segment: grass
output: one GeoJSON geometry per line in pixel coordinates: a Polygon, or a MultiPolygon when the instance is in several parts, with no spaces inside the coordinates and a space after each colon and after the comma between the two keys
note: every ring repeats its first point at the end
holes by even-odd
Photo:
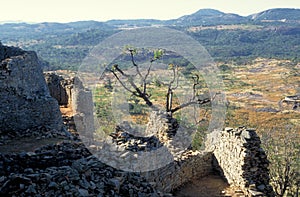
{"type": "MultiPolygon", "coordinates": [[[[264,59],[259,58],[245,64],[240,65],[219,63],[222,73],[226,96],[228,103],[226,115],[226,119],[224,127],[234,127],[245,126],[249,128],[255,128],[259,136],[261,136],[263,146],[267,152],[271,163],[270,165],[271,171],[275,169],[274,165],[278,164],[278,162],[284,162],[280,152],[275,154],[274,147],[279,150],[276,146],[281,148],[287,145],[284,139],[289,138],[289,144],[296,144],[291,153],[299,152],[300,126],[300,113],[291,109],[291,106],[280,108],[278,104],[285,96],[297,94],[297,89],[300,85],[300,75],[295,72],[296,66],[295,62],[291,62],[286,60],[264,59]],[[265,136],[272,140],[273,146],[268,145],[265,136]],[[272,109],[278,112],[268,112],[260,109],[272,109]]],[[[200,124],[196,124],[193,120],[193,116],[188,116],[184,113],[175,113],[174,116],[179,120],[180,124],[184,124],[186,129],[190,129],[195,131],[193,135],[192,146],[193,150],[203,148],[203,144],[209,123],[210,117],[210,108],[209,105],[206,110],[204,107],[197,117],[201,120],[200,124]]],[[[96,105],[99,109],[100,117],[103,118],[101,128],[105,133],[109,133],[113,130],[116,123],[111,115],[112,114],[110,101],[114,94],[101,84],[96,91],[97,95],[95,98],[96,105]]],[[[147,123],[149,114],[145,105],[142,100],[128,99],[128,101],[133,107],[129,115],[132,121],[137,124],[147,123]]],[[[154,104],[163,108],[165,105],[166,87],[160,84],[156,82],[148,86],[148,89],[154,104]]],[[[177,93],[178,95],[175,100],[174,105],[178,105],[180,100],[180,95],[184,94],[184,88],[191,85],[187,83],[177,93]]],[[[289,154],[297,159],[293,164],[293,168],[299,169],[299,156],[293,154],[289,154]]],[[[164,71],[156,70],[154,74],[158,76],[164,71]]],[[[208,92],[207,86],[203,89],[208,92]]],[[[271,176],[279,176],[274,174],[271,176]]]]}
{"type": "MultiPolygon", "coordinates": [[[[222,72],[226,95],[229,105],[228,105],[226,122],[224,126],[233,127],[243,126],[255,128],[260,135],[265,131],[269,129],[275,125],[279,127],[284,127],[285,125],[296,126],[300,121],[300,113],[288,109],[282,110],[279,107],[278,102],[286,96],[296,94],[296,88],[300,83],[300,76],[294,74],[295,63],[285,60],[264,59],[260,58],[248,63],[240,65],[230,64],[219,63],[219,67],[224,68],[222,72]],[[280,111],[276,113],[257,111],[257,110],[263,108],[268,108],[280,111]]],[[[99,84],[94,90],[94,100],[96,108],[96,112],[103,130],[108,133],[115,127],[111,126],[116,124],[111,107],[111,101],[114,96],[113,90],[108,88],[107,84],[99,84]]],[[[157,78],[148,87],[148,91],[154,104],[164,109],[166,100],[165,99],[167,87],[158,83],[157,79],[164,79],[164,83],[168,82],[168,78],[163,78],[163,74],[164,70],[155,70],[151,74],[157,78]]],[[[129,120],[136,124],[147,124],[149,113],[148,109],[143,100],[135,98],[128,98],[127,102],[130,103],[131,108],[129,111],[129,120]]],[[[174,107],[180,103],[180,95],[185,94],[184,90],[192,84],[188,83],[183,83],[181,88],[176,93],[177,97],[175,98],[174,107]]],[[[193,143],[194,147],[199,147],[201,143],[201,134],[195,134],[193,143]]],[[[194,130],[199,130],[203,133],[208,126],[201,125],[201,129],[195,127],[194,130]]],[[[111,77],[110,82],[113,86],[117,84],[116,80],[111,77]]],[[[175,116],[181,121],[182,115],[179,113],[175,116]]],[[[192,117],[185,118],[191,121],[192,117]]],[[[206,87],[203,88],[207,91],[206,87]]],[[[202,111],[202,115],[205,113],[202,111]]]]}
{"type": "Polygon", "coordinates": [[[292,124],[290,120],[293,119],[300,119],[300,114],[291,110],[283,112],[273,113],[255,111],[260,108],[265,108],[267,107],[279,110],[278,102],[286,96],[295,94],[297,93],[295,87],[300,81],[300,76],[288,76],[288,81],[282,77],[282,73],[289,73],[291,69],[289,61],[283,60],[279,60],[257,59],[250,64],[237,67],[236,66],[232,66],[231,78],[224,80],[226,88],[228,102],[234,106],[238,106],[241,108],[235,109],[229,108],[229,115],[227,123],[227,126],[237,126],[236,123],[240,123],[249,126],[258,128],[263,125],[267,126],[272,124],[279,125],[288,125],[292,124]]]}

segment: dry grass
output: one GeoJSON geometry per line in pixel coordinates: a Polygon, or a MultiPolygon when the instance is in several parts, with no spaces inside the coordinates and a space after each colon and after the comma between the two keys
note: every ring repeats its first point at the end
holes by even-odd
{"type": "Polygon", "coordinates": [[[287,108],[284,111],[279,105],[280,100],[289,95],[293,95],[297,93],[296,89],[300,83],[300,76],[295,76],[291,74],[291,62],[284,60],[257,59],[249,64],[241,66],[231,65],[233,69],[229,75],[228,72],[224,81],[226,88],[226,92],[227,98],[230,104],[228,109],[229,115],[227,122],[227,126],[238,126],[238,124],[244,124],[242,125],[258,128],[265,128],[277,126],[279,127],[283,127],[287,125],[295,126],[299,123],[300,117],[300,113],[287,108]],[[279,112],[266,112],[259,110],[263,108],[266,109],[272,109],[279,112]]]}
{"type": "MultiPolygon", "coordinates": [[[[293,75],[292,70],[293,65],[290,61],[258,58],[250,63],[243,65],[228,65],[231,69],[223,73],[223,77],[226,95],[229,103],[227,114],[226,126],[236,127],[237,126],[244,126],[257,128],[259,130],[266,130],[270,127],[278,126],[279,127],[283,127],[287,125],[292,126],[298,125],[300,121],[300,113],[287,108],[281,109],[279,105],[280,100],[289,95],[293,95],[297,93],[297,88],[300,83],[300,76],[293,75]]],[[[152,96],[151,98],[154,104],[163,107],[165,106],[166,87],[163,86],[159,87],[153,85],[149,85],[148,89],[152,96]]],[[[110,104],[110,100],[114,95],[106,90],[104,91],[100,91],[99,90],[94,102],[102,102],[110,104]]],[[[132,114],[131,119],[136,123],[141,122],[145,123],[147,120],[146,115],[132,114]]],[[[160,80],[165,74],[165,70],[155,70],[150,74],[157,76],[160,80]]],[[[114,76],[107,75],[106,77],[110,79],[114,87],[117,83],[113,77],[114,76]]],[[[104,84],[103,81],[97,85],[102,90],[104,84]]],[[[178,99],[174,101],[174,106],[178,105],[179,103],[178,99]]],[[[179,95],[185,92],[179,91],[179,95]]],[[[88,76],[94,79],[95,77],[88,76]]],[[[165,82],[168,79],[164,78],[165,82]]]]}

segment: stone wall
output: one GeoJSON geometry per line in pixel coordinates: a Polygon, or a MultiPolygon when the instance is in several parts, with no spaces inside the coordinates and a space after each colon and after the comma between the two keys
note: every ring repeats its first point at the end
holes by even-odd
{"type": "MultiPolygon", "coordinates": [[[[156,184],[155,187],[160,190],[165,192],[169,192],[194,179],[203,177],[214,171],[218,171],[227,181],[230,185],[238,187],[248,196],[273,196],[273,192],[272,188],[269,184],[269,174],[267,157],[263,149],[260,147],[261,143],[254,129],[239,128],[235,129],[227,128],[222,131],[214,131],[208,135],[206,143],[206,150],[201,152],[188,150],[191,141],[189,132],[185,131],[183,127],[176,124],[166,114],[158,112],[152,112],[146,130],[148,135],[153,134],[168,151],[171,155],[174,161],[170,162],[167,166],[161,167],[157,170],[153,170],[143,173],[147,180],[156,184]]],[[[125,143],[125,147],[128,147],[128,143],[125,143]]],[[[137,145],[136,149],[140,149],[137,145]]]]}
{"type": "Polygon", "coordinates": [[[150,119],[147,125],[146,132],[148,134],[154,134],[160,141],[168,150],[174,159],[171,163],[159,169],[144,173],[144,175],[148,181],[155,182],[156,188],[162,191],[166,192],[170,192],[188,182],[194,179],[200,178],[206,176],[212,172],[212,156],[213,156],[212,152],[200,151],[195,151],[189,150],[192,140],[191,138],[192,134],[186,129],[179,125],[176,119],[173,118],[162,112],[153,111],[150,116],[150,119]]]}
{"type": "Polygon", "coordinates": [[[63,77],[58,75],[53,72],[48,72],[44,73],[44,76],[50,92],[51,96],[56,99],[61,106],[67,106],[72,102],[71,99],[71,91],[73,87],[74,82],[74,78],[63,78],[63,77]]]}
{"type": "Polygon", "coordinates": [[[84,87],[82,83],[78,77],[67,76],[66,74],[60,75],[54,72],[48,72],[44,73],[45,79],[50,91],[51,96],[55,98],[58,102],[60,106],[67,107],[71,108],[72,110],[77,132],[78,132],[81,137],[89,138],[93,138],[94,127],[93,104],[93,99],[92,92],[84,87]]]}
{"type": "Polygon", "coordinates": [[[222,131],[215,131],[209,134],[206,144],[207,149],[213,152],[214,156],[213,165],[226,179],[230,185],[237,186],[242,189],[247,196],[274,196],[272,188],[269,184],[269,170],[268,168],[269,162],[265,153],[261,146],[261,142],[255,131],[255,130],[241,127],[235,129],[227,128],[222,131]]]}
{"type": "Polygon", "coordinates": [[[22,51],[21,49],[3,46],[0,42],[0,101],[0,130],[2,134],[10,132],[18,132],[21,134],[25,130],[41,126],[58,131],[62,131],[62,120],[57,101],[51,97],[43,76],[42,71],[37,55],[33,52],[22,51]]]}
{"type": "MultiPolygon", "coordinates": [[[[209,134],[207,138],[205,151],[194,151],[188,150],[191,142],[191,134],[165,114],[160,112],[154,112],[150,115],[150,119],[146,131],[147,137],[134,137],[123,131],[122,135],[117,134],[120,136],[129,135],[128,140],[121,140],[117,138],[112,140],[114,149],[123,148],[125,152],[121,152],[117,158],[121,158],[128,153],[138,153],[139,149],[144,149],[140,151],[152,151],[163,146],[167,149],[173,159],[169,164],[154,170],[149,167],[150,171],[141,170],[143,176],[159,190],[165,192],[170,192],[193,179],[201,178],[216,170],[227,180],[230,185],[239,187],[248,196],[274,196],[272,188],[269,184],[269,174],[267,157],[264,151],[261,147],[261,142],[254,129],[239,128],[233,129],[228,127],[222,131],[215,131],[209,134]],[[152,137],[160,141],[159,146],[150,148],[146,145],[152,143],[152,137]],[[142,144],[136,143],[134,147],[130,142],[134,140],[130,138],[135,138],[142,144]],[[152,134],[154,136],[148,137],[152,134]]],[[[93,116],[93,104],[91,92],[83,87],[81,81],[75,78],[71,86],[68,106],[73,107],[75,122],[81,136],[87,136],[94,131],[93,116]]],[[[115,152],[108,150],[107,161],[105,159],[106,164],[114,163],[112,156],[115,152]]],[[[128,162],[134,165],[144,161],[136,161],[129,157],[127,162],[125,158],[122,164],[127,165],[128,162]]],[[[145,163],[146,167],[151,164],[145,163]]],[[[58,84],[65,84],[63,81],[58,84]]],[[[103,155],[102,159],[107,158],[103,155]]],[[[161,155],[166,156],[166,154],[161,155]]]]}
{"type": "Polygon", "coordinates": [[[92,92],[89,90],[84,88],[80,79],[76,77],[74,80],[74,84],[71,95],[71,100],[72,100],[71,104],[74,114],[74,119],[76,126],[77,130],[81,136],[87,138],[91,139],[93,138],[93,134],[95,130],[94,123],[93,107],[94,107],[92,92]]]}
{"type": "Polygon", "coordinates": [[[56,144],[50,144],[39,148],[31,152],[24,152],[9,154],[4,154],[0,152],[0,196],[16,196],[20,197],[25,196],[73,196],[77,197],[100,196],[131,196],[154,197],[159,197],[164,196],[157,193],[155,189],[142,177],[136,173],[125,172],[111,167],[103,163],[93,156],[90,156],[90,152],[86,149],[82,143],[61,142],[56,144]]]}
{"type": "Polygon", "coordinates": [[[142,173],[143,176],[150,182],[154,184],[155,188],[161,191],[166,192],[170,192],[194,179],[204,177],[211,173],[213,169],[211,164],[212,158],[212,152],[186,151],[179,157],[175,158],[173,162],[164,167],[151,171],[142,173]]]}

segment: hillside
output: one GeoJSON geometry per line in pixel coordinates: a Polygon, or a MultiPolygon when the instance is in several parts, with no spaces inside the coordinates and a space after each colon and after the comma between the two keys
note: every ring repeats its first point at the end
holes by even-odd
{"type": "Polygon", "coordinates": [[[221,12],[217,10],[211,9],[202,9],[193,14],[184,16],[179,18],[172,21],[171,24],[176,25],[182,26],[201,25],[207,25],[212,26],[210,25],[231,24],[236,24],[245,23],[248,21],[247,18],[240,16],[236,14],[229,14],[221,12]]]}
{"type": "Polygon", "coordinates": [[[104,22],[90,21],[82,21],[67,23],[40,23],[36,24],[18,23],[7,23],[0,25],[0,41],[5,44],[20,47],[27,50],[32,50],[36,51],[46,70],[68,69],[77,70],[81,62],[91,49],[101,41],[119,31],[139,27],[162,26],[173,28],[189,34],[203,45],[209,52],[214,59],[220,61],[247,61],[259,57],[283,59],[287,59],[299,61],[300,47],[300,9],[272,9],[246,17],[211,9],[201,9],[195,13],[170,20],[161,21],[161,20],[142,19],[138,20],[112,20],[104,22]]]}
{"type": "MultiPolygon", "coordinates": [[[[112,138],[108,138],[114,149],[134,152],[133,158],[125,152],[115,154],[107,145],[107,154],[102,154],[101,159],[105,164],[96,160],[82,144],[78,142],[76,127],[80,127],[73,116],[78,107],[71,107],[65,103],[61,107],[64,117],[65,124],[70,128],[71,136],[56,139],[57,134],[44,138],[42,131],[49,136],[45,127],[24,130],[24,136],[33,135],[21,140],[17,139],[8,124],[18,125],[17,131],[24,129],[20,121],[32,122],[47,115],[46,120],[56,120],[49,115],[44,99],[40,104],[32,106],[35,102],[50,96],[37,88],[44,85],[46,91],[64,86],[57,94],[61,97],[64,91],[72,92],[77,85],[55,80],[46,80],[49,87],[45,86],[42,75],[37,80],[32,72],[37,73],[33,67],[42,64],[44,70],[57,70],[51,73],[72,73],[68,70],[76,70],[93,47],[115,33],[135,28],[163,26],[176,29],[189,35],[205,47],[216,63],[224,87],[221,91],[226,97],[226,117],[224,126],[238,129],[226,128],[217,139],[222,139],[230,144],[219,145],[213,144],[214,151],[220,147],[221,159],[214,156],[214,163],[229,166],[220,169],[222,174],[228,170],[234,175],[256,178],[245,182],[246,187],[262,190],[268,189],[269,180],[276,192],[285,183],[290,185],[286,192],[293,197],[299,190],[299,145],[300,105],[299,101],[300,85],[300,9],[273,9],[245,17],[210,9],[202,9],[195,13],[167,21],[153,20],[113,20],[105,22],[89,21],[81,21],[69,23],[40,23],[36,24],[18,23],[8,23],[0,25],[0,54],[1,66],[0,79],[3,83],[0,94],[3,98],[2,110],[6,116],[2,122],[2,130],[9,129],[0,138],[0,195],[33,196],[40,194],[47,196],[72,196],[107,195],[132,196],[137,193],[142,196],[160,196],[155,187],[175,185],[177,180],[193,180],[174,194],[190,196],[197,192],[207,196],[217,195],[222,196],[245,196],[240,189],[232,191],[234,195],[227,195],[226,186],[221,180],[197,179],[194,173],[206,166],[210,167],[213,162],[212,158],[204,158],[204,162],[192,159],[203,159],[189,150],[180,155],[180,159],[160,171],[153,173],[157,181],[153,181],[150,172],[147,181],[139,174],[134,174],[114,169],[112,164],[122,158],[121,164],[132,166],[139,164],[144,167],[152,163],[148,156],[139,163],[135,152],[153,152],[156,160],[161,156],[165,159],[165,155],[156,154],[155,151],[160,144],[153,138],[134,137],[126,132],[126,127],[122,128],[115,124],[116,114],[123,110],[122,105],[119,110],[112,107],[114,97],[128,102],[128,111],[134,122],[141,123],[148,121],[148,115],[143,102],[131,96],[118,97],[118,81],[110,71],[104,84],[96,73],[84,73],[95,82],[100,81],[93,90],[93,101],[87,99],[82,102],[73,96],[67,97],[68,102],[83,103],[87,109],[87,105],[102,122],[97,122],[102,130],[112,138]],[[25,55],[23,50],[12,47],[3,47],[1,43],[18,46],[24,49],[37,51],[38,59],[33,51],[25,55]],[[43,116],[36,114],[35,108],[41,109],[43,116]],[[296,98],[291,102],[286,102],[286,98],[296,98]],[[18,117],[14,118],[10,113],[17,113],[18,117]],[[282,177],[287,178],[286,182],[280,182],[282,177]],[[32,92],[39,95],[31,97],[32,92]]],[[[155,103],[165,106],[167,102],[165,88],[168,82],[168,77],[164,77],[166,70],[159,66],[151,71],[147,87],[155,103]],[[152,73],[156,78],[150,80],[152,73]]],[[[206,133],[211,112],[209,105],[199,112],[204,114],[197,124],[189,124],[189,129],[197,130],[188,149],[199,149],[203,144],[203,137],[206,133]]],[[[172,68],[182,56],[168,52],[163,55],[165,63],[172,59],[169,70],[172,77],[172,68]]],[[[174,153],[178,153],[181,141],[175,144],[167,141],[174,153]]],[[[206,84],[198,84],[198,76],[187,80],[193,80],[195,93],[195,85],[201,85],[201,90],[206,89],[206,84]]],[[[190,69],[190,64],[185,59],[177,64],[186,66],[181,71],[190,69]]],[[[158,122],[169,123],[165,128],[170,129],[171,121],[158,117],[158,122]]],[[[143,51],[138,53],[143,58],[149,60],[149,54],[143,51]]],[[[189,123],[189,117],[185,116],[181,123],[189,123]]],[[[93,143],[88,150],[99,149],[93,143]]],[[[103,135],[97,134],[94,139],[102,139],[103,135]]],[[[134,61],[129,56],[128,61],[131,65],[134,61]]],[[[149,128],[156,128],[156,124],[150,124],[149,128]]],[[[79,112],[75,117],[82,119],[79,112]]],[[[120,116],[122,121],[128,117],[120,116]]],[[[180,113],[176,118],[184,117],[180,113]]],[[[38,73],[43,73],[40,66],[38,73]]],[[[120,57],[116,62],[123,61],[120,57]]],[[[175,107],[180,103],[175,101],[175,107]]],[[[171,192],[170,187],[165,192],[171,192]]],[[[127,74],[126,66],[123,71],[127,74]]],[[[204,173],[210,172],[205,169],[204,173]]]]}
{"type": "Polygon", "coordinates": [[[256,21],[294,21],[298,21],[299,23],[300,13],[300,9],[293,9],[283,8],[280,8],[276,9],[272,9],[268,10],[255,14],[249,16],[250,19],[256,21]]]}

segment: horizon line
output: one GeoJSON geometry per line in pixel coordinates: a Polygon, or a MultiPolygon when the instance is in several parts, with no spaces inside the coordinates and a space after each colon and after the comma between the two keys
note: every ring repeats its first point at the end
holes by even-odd
{"type": "Polygon", "coordinates": [[[202,10],[213,10],[221,12],[225,14],[234,14],[243,17],[248,17],[252,15],[258,14],[269,10],[283,9],[300,10],[300,8],[282,7],[278,8],[272,8],[268,9],[258,12],[247,15],[241,15],[236,13],[230,12],[224,12],[220,10],[212,8],[202,8],[193,13],[180,16],[177,18],[164,19],[146,18],[114,18],[106,20],[86,19],[79,20],[65,21],[39,21],[33,22],[33,21],[13,20],[6,20],[0,21],[0,25],[9,24],[19,24],[23,23],[28,24],[32,24],[51,23],[57,23],[64,24],[76,22],[86,22],[90,21],[104,23],[115,20],[118,21],[118,20],[122,21],[131,20],[153,20],[162,21],[175,20],[180,18],[186,16],[192,15],[202,10]]]}

